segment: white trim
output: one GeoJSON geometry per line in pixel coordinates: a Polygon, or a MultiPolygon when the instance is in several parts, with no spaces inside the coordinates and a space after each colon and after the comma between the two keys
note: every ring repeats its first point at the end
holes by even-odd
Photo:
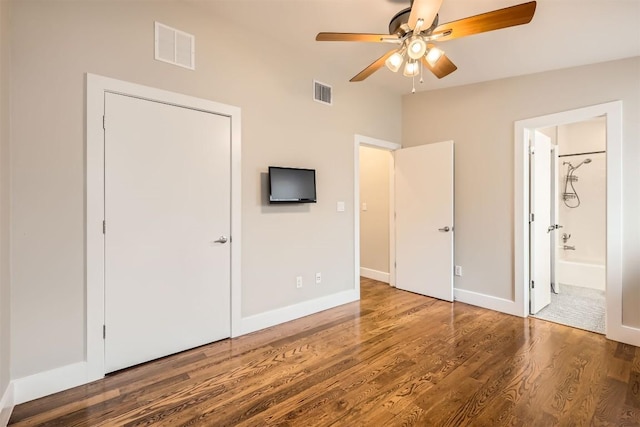
{"type": "MultiPolygon", "coordinates": [[[[231,337],[239,335],[241,316],[241,172],[240,166],[241,140],[241,108],[203,99],[100,76],[87,73],[86,78],[86,202],[86,282],[87,290],[86,361],[83,382],[70,381],[75,385],[100,379],[104,376],[104,341],[102,337],[102,329],[104,322],[104,238],[102,227],[104,207],[104,132],[102,123],[104,112],[104,92],[111,92],[227,116],[231,118],[231,234],[233,241],[231,248],[231,337]]],[[[62,380],[59,384],[69,384],[62,380]]],[[[52,382],[59,378],[54,376],[52,382]]]]}
{"type": "Polygon", "coordinates": [[[87,375],[89,371],[86,362],[80,362],[35,374],[12,381],[14,388],[14,399],[16,405],[45,396],[87,383],[88,382],[87,375]]]}
{"type": "Polygon", "coordinates": [[[640,344],[640,329],[623,326],[622,301],[622,147],[623,142],[622,131],[622,101],[614,101],[606,103],[548,115],[515,122],[514,195],[515,207],[514,211],[515,289],[515,301],[521,316],[528,316],[529,297],[528,292],[529,273],[528,199],[528,162],[526,134],[533,129],[560,125],[582,121],[601,116],[606,116],[607,122],[607,250],[606,296],[607,302],[606,334],[608,338],[635,345],[640,344]]]}
{"type": "Polygon", "coordinates": [[[363,267],[360,267],[360,276],[371,279],[379,281],[386,283],[389,283],[390,273],[380,271],[363,267]]]}
{"type": "Polygon", "coordinates": [[[242,318],[240,324],[237,329],[239,335],[246,334],[313,314],[332,308],[359,300],[359,286],[357,289],[345,291],[315,299],[302,302],[297,304],[242,318]]]}
{"type": "Polygon", "coordinates": [[[640,328],[636,328],[628,326],[623,325],[613,328],[608,327],[607,334],[607,338],[612,340],[629,344],[640,347],[640,328]]]}
{"type": "Polygon", "coordinates": [[[396,258],[396,249],[395,226],[395,158],[391,152],[389,164],[389,240],[389,280],[388,282],[390,286],[395,287],[396,285],[396,266],[395,262],[396,258]]]}
{"type": "MultiPolygon", "coordinates": [[[[400,144],[361,135],[355,133],[354,140],[354,246],[354,285],[357,290],[359,300],[360,286],[360,182],[360,156],[359,151],[361,145],[389,150],[392,151],[402,148],[400,144]]],[[[389,233],[390,237],[389,244],[389,253],[390,257],[389,264],[389,278],[388,282],[391,286],[395,286],[395,219],[393,213],[394,209],[390,209],[390,214],[389,233]]],[[[390,207],[395,207],[395,193],[393,189],[395,186],[395,175],[393,172],[390,176],[390,207]]],[[[393,168],[393,155],[390,167],[393,168]]]]}
{"type": "Polygon", "coordinates": [[[14,401],[14,386],[13,382],[10,382],[7,387],[1,398],[0,403],[0,427],[4,427],[7,426],[15,404],[14,401]]]}
{"type": "Polygon", "coordinates": [[[513,315],[520,316],[520,312],[517,305],[514,301],[466,290],[462,289],[454,288],[454,301],[468,304],[508,314],[513,315]]]}

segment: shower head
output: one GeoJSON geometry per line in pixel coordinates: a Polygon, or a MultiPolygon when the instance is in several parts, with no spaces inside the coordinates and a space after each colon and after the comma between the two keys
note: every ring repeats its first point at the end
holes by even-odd
{"type": "Polygon", "coordinates": [[[576,166],[571,168],[574,170],[576,170],[577,169],[584,164],[587,164],[591,162],[592,160],[589,158],[588,158],[584,160],[576,166]]]}

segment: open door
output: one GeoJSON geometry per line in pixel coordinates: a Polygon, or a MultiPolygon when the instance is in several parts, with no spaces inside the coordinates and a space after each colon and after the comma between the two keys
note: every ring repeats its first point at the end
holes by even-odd
{"type": "Polygon", "coordinates": [[[453,177],[454,156],[453,141],[444,142],[401,149],[394,152],[395,164],[396,287],[405,290],[453,302],[453,231],[454,211],[453,198],[454,184],[453,177]]]}
{"type": "Polygon", "coordinates": [[[530,313],[535,314],[550,303],[551,293],[551,251],[552,233],[555,228],[552,224],[551,205],[551,145],[550,138],[536,130],[531,140],[530,163],[530,211],[531,215],[530,224],[530,313]]]}

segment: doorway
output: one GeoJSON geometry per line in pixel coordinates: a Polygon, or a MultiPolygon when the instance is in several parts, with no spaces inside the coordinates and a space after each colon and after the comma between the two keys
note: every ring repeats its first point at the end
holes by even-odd
{"type": "Polygon", "coordinates": [[[392,261],[390,254],[391,232],[393,221],[392,215],[393,183],[394,178],[393,169],[393,157],[391,151],[376,147],[360,145],[360,189],[359,193],[360,199],[359,209],[360,223],[360,276],[386,283],[390,283],[390,265],[392,261]]]}
{"type": "Polygon", "coordinates": [[[605,296],[606,282],[606,118],[602,116],[587,120],[534,130],[532,141],[536,149],[531,155],[531,211],[538,218],[530,224],[532,229],[530,245],[532,281],[536,284],[531,290],[530,313],[534,317],[602,334],[605,334],[606,300],[605,296]],[[541,207],[549,206],[545,212],[541,207]],[[549,221],[544,222],[544,214],[549,221]]]}
{"type": "MultiPolygon", "coordinates": [[[[82,363],[83,373],[76,385],[103,378],[107,370],[105,362],[105,180],[105,128],[110,126],[105,117],[105,97],[113,95],[135,98],[149,103],[180,108],[223,117],[229,122],[230,136],[227,140],[230,152],[228,163],[230,167],[230,232],[227,236],[230,253],[229,269],[230,275],[230,313],[224,315],[231,318],[231,336],[239,336],[244,332],[241,304],[240,270],[241,262],[241,195],[240,191],[241,163],[241,120],[239,108],[211,101],[87,73],[86,80],[86,208],[85,216],[86,254],[86,363],[82,363]]],[[[221,234],[216,233],[211,237],[207,236],[207,243],[219,239],[221,234]]]]}
{"type": "Polygon", "coordinates": [[[606,271],[605,275],[606,321],[605,333],[608,338],[619,341],[627,342],[629,333],[622,324],[622,304],[621,255],[622,235],[621,224],[622,178],[621,174],[622,154],[622,104],[619,100],[612,102],[515,122],[515,228],[514,237],[516,286],[515,291],[515,301],[524,318],[529,315],[531,281],[530,260],[530,240],[529,229],[531,217],[529,210],[530,195],[529,186],[529,157],[528,153],[529,141],[528,136],[538,129],[557,126],[589,120],[602,116],[606,121],[606,239],[606,271]]]}
{"type": "MultiPolygon", "coordinates": [[[[401,289],[453,302],[453,141],[440,142],[402,149],[396,144],[356,135],[354,159],[354,180],[355,184],[354,211],[355,271],[360,272],[360,211],[362,207],[360,197],[360,145],[366,145],[393,151],[393,179],[390,214],[389,283],[401,289]]],[[[359,289],[359,274],[355,273],[355,287],[359,289]]]]}
{"type": "MultiPolygon", "coordinates": [[[[354,281],[355,289],[360,289],[360,276],[372,278],[395,286],[395,218],[394,214],[395,196],[394,192],[395,184],[394,163],[393,152],[401,148],[400,144],[361,135],[355,135],[354,142],[354,243],[355,276],[354,281]],[[388,214],[386,230],[378,233],[379,239],[384,239],[379,235],[386,231],[388,235],[388,248],[380,249],[376,252],[386,250],[388,254],[387,263],[379,259],[381,255],[377,255],[377,262],[388,267],[386,272],[362,264],[361,232],[362,228],[361,217],[361,210],[365,209],[369,212],[368,200],[361,200],[361,147],[369,150],[372,155],[379,158],[375,163],[379,163],[378,167],[382,167],[385,156],[388,161],[386,174],[388,178],[385,182],[388,186],[387,201],[388,205],[386,210],[388,214]]],[[[375,186],[375,181],[370,184],[375,186]]]]}

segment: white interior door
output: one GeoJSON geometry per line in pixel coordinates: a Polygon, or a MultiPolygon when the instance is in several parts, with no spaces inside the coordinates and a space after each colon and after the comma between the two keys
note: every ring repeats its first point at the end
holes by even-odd
{"type": "Polygon", "coordinates": [[[230,243],[214,242],[230,233],[230,118],[222,116],[121,95],[107,93],[105,97],[105,257],[105,372],[110,372],[230,336],[230,243]]]}
{"type": "Polygon", "coordinates": [[[450,141],[402,149],[394,151],[395,166],[396,287],[409,291],[453,302],[453,265],[454,185],[453,176],[454,157],[453,142],[450,141]]]}
{"type": "Polygon", "coordinates": [[[555,234],[548,229],[553,223],[551,213],[551,147],[550,138],[535,130],[531,143],[533,148],[530,158],[530,212],[534,215],[533,220],[530,224],[530,269],[531,273],[530,292],[530,314],[535,314],[550,303],[551,293],[550,289],[551,279],[551,236],[555,234]]]}

